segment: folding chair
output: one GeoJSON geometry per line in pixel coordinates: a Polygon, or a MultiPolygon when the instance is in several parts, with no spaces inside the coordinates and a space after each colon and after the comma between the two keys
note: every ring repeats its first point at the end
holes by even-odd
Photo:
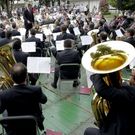
{"type": "Polygon", "coordinates": [[[7,132],[7,135],[9,134],[12,135],[38,135],[38,130],[37,130],[38,128],[36,118],[33,116],[10,116],[6,117],[2,117],[0,120],[0,124],[2,125],[2,134],[0,135],[5,135],[7,132]]]}
{"type": "Polygon", "coordinates": [[[60,68],[59,73],[59,89],[61,92],[61,82],[64,81],[77,81],[78,83],[80,76],[80,64],[76,63],[69,63],[65,64],[61,64],[59,70],[60,68]]]}

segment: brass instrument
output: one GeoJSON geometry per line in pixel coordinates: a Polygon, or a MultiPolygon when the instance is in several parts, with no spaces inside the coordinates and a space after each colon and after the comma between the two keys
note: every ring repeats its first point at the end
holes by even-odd
{"type": "Polygon", "coordinates": [[[92,32],[91,35],[91,36],[93,40],[92,46],[98,44],[99,43],[99,39],[96,32],[92,32]]]}
{"type": "MultiPolygon", "coordinates": [[[[122,77],[121,70],[127,66],[135,57],[134,51],[135,53],[135,49],[131,44],[121,41],[108,41],[103,43],[97,44],[92,47],[85,52],[82,58],[82,64],[84,68],[90,72],[98,74],[104,74],[103,77],[104,75],[103,79],[108,86],[112,86],[116,88],[120,88],[122,84],[122,77]],[[120,65],[119,66],[112,69],[111,68],[107,70],[106,67],[112,67],[110,66],[111,64],[113,65],[117,63],[118,61],[118,59],[113,59],[114,55],[116,55],[115,53],[111,55],[109,55],[109,58],[111,58],[109,61],[106,61],[108,57],[107,54],[95,58],[96,64],[102,65],[103,68],[104,66],[106,70],[102,69],[102,70],[94,68],[92,64],[93,58],[92,53],[99,55],[100,53],[98,49],[99,46],[107,46],[111,47],[112,50],[110,51],[116,50],[124,53],[126,60],[120,65]],[[97,61],[102,57],[104,58],[102,59],[100,60],[102,61],[97,61]],[[112,63],[110,63],[110,60],[112,59],[112,63]],[[88,65],[88,61],[90,62],[88,65]],[[124,46],[125,48],[122,47],[124,46]],[[108,64],[109,62],[109,66],[108,64]]],[[[92,110],[96,120],[96,122],[95,124],[99,127],[104,123],[111,107],[111,103],[97,94],[93,87],[92,86],[93,92],[93,98],[91,102],[91,104],[92,110]]]]}
{"type": "MultiPolygon", "coordinates": [[[[105,99],[101,97],[93,90],[93,98],[91,102],[92,110],[96,120],[95,125],[97,125],[99,128],[102,124],[102,122],[103,124],[109,112],[110,108],[110,103],[105,99]]],[[[118,88],[120,88],[122,84],[122,80],[121,71],[118,71],[110,74],[108,74],[104,77],[103,78],[103,79],[106,83],[108,86],[112,86],[118,88]]]]}
{"type": "Polygon", "coordinates": [[[6,44],[1,46],[0,49],[0,76],[1,74],[0,79],[0,86],[1,90],[4,90],[8,88],[13,86],[13,81],[11,77],[10,76],[10,71],[12,67],[16,62],[13,56],[12,51],[12,44],[13,42],[6,44]]]}

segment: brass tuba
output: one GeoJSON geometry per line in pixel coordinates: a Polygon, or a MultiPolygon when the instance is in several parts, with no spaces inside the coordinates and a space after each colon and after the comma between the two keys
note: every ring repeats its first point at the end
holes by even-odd
{"type": "MultiPolygon", "coordinates": [[[[93,90],[93,98],[91,102],[92,110],[96,120],[95,125],[97,125],[99,127],[103,124],[109,112],[110,108],[110,103],[105,99],[101,97],[93,90]]],[[[122,84],[122,78],[121,71],[116,71],[118,72],[109,73],[111,74],[106,74],[105,78],[104,76],[103,79],[108,86],[112,86],[118,88],[120,88],[122,84]]]]}
{"type": "MultiPolygon", "coordinates": [[[[103,77],[104,75],[103,79],[108,86],[112,86],[118,88],[120,88],[122,84],[122,77],[121,70],[127,66],[135,57],[134,51],[135,53],[135,49],[131,44],[121,41],[106,41],[108,42],[101,43],[94,46],[87,50],[84,54],[82,58],[82,64],[85,69],[93,73],[100,74],[104,74],[103,77]],[[116,62],[119,62],[113,57],[117,54],[113,53],[108,55],[104,49],[104,52],[105,54],[99,57],[96,57],[96,59],[94,59],[95,65],[96,65],[94,69],[93,62],[93,58],[91,54],[94,52],[94,54],[98,55],[101,53],[98,49],[100,46],[100,50],[102,46],[106,46],[111,47],[111,51],[117,52],[116,51],[124,53],[126,59],[125,60],[122,64],[114,68],[113,66],[116,65],[116,62]],[[102,69],[95,69],[97,68],[97,64],[102,64],[102,69]],[[108,69],[108,67],[113,67],[112,69],[108,69]],[[114,62],[110,63],[111,59],[114,62]],[[88,64],[88,60],[89,62],[91,64],[88,64]]],[[[92,87],[93,89],[93,98],[91,102],[91,104],[92,110],[96,120],[96,122],[95,124],[99,127],[103,124],[106,119],[108,114],[111,107],[111,103],[102,97],[97,94],[94,90],[94,87],[92,87]]]]}
{"type": "Polygon", "coordinates": [[[93,38],[92,46],[98,44],[99,42],[99,38],[96,32],[92,32],[91,34],[92,40],[93,38]]]}
{"type": "Polygon", "coordinates": [[[16,62],[13,55],[12,50],[12,46],[13,42],[9,43],[8,43],[0,46],[0,76],[1,74],[0,79],[0,89],[3,90],[7,89],[8,88],[13,86],[13,81],[11,77],[10,76],[10,71],[12,67],[16,62]]]}

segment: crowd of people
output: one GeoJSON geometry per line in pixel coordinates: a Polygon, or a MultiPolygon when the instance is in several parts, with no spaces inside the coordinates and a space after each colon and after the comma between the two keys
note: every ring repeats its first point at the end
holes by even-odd
{"type": "MultiPolygon", "coordinates": [[[[55,90],[57,88],[57,84],[59,77],[59,65],[63,64],[72,63],[76,63],[81,64],[81,59],[83,55],[89,48],[97,43],[101,43],[110,40],[119,40],[124,41],[129,43],[135,47],[135,37],[134,39],[135,32],[134,13],[120,16],[115,16],[110,22],[103,16],[101,12],[93,12],[91,13],[87,7],[80,9],[74,7],[76,6],[62,7],[62,6],[54,8],[47,7],[41,8],[36,8],[33,10],[32,4],[28,4],[27,7],[22,10],[16,10],[13,17],[9,19],[3,12],[0,18],[1,21],[0,26],[0,46],[4,46],[3,45],[13,41],[13,54],[17,63],[13,67],[11,71],[11,76],[14,82],[14,86],[8,90],[0,92],[0,112],[3,113],[6,109],[8,116],[25,115],[34,115],[37,119],[39,128],[44,131],[43,122],[43,118],[42,111],[39,105],[47,103],[47,96],[42,92],[41,87],[31,85],[36,85],[37,79],[38,81],[39,74],[27,73],[27,59],[29,56],[40,57],[44,57],[45,50],[49,50],[50,54],[49,55],[54,57],[55,61],[55,66],[54,79],[51,85],[55,90]],[[91,34],[90,36],[93,41],[91,44],[84,46],[81,43],[80,36],[88,35],[88,32],[93,30],[98,28],[98,32],[93,34],[96,34],[96,41],[91,34]],[[21,50],[21,46],[22,42],[36,42],[36,52],[26,53],[21,50]],[[64,39],[64,50],[58,52],[56,45],[56,41],[60,41],[64,39]],[[36,37],[37,32],[43,35],[43,40],[36,37]],[[119,37],[117,34],[116,30],[120,30],[123,36],[119,37]],[[12,38],[15,36],[24,36],[24,39],[20,40],[19,38],[12,38]],[[22,31],[18,28],[25,28],[25,35],[22,35],[22,31]],[[74,28],[78,28],[80,34],[76,35],[74,28]],[[56,36],[56,40],[52,35],[55,33],[60,33],[56,36]],[[30,86],[26,83],[29,77],[30,86]],[[49,39],[49,42],[45,41],[49,39]]],[[[132,76],[128,84],[125,85],[118,88],[107,86],[103,80],[101,75],[92,75],[91,79],[96,90],[99,95],[106,99],[110,101],[111,105],[111,110],[102,126],[98,128],[90,128],[86,129],[84,135],[131,135],[134,131],[134,125],[133,123],[135,118],[134,115],[135,90],[134,86],[135,82],[135,73],[133,69],[132,76]]],[[[77,87],[80,83],[78,80],[73,82],[73,87],[77,87]]],[[[7,132],[8,135],[15,135],[10,131],[13,129],[8,129],[7,132]]],[[[72,75],[75,73],[71,73],[71,77],[72,75]]]]}

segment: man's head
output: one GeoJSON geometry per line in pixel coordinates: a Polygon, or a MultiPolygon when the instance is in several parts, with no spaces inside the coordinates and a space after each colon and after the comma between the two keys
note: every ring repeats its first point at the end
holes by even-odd
{"type": "Polygon", "coordinates": [[[36,34],[36,30],[34,28],[30,30],[30,34],[33,36],[37,35],[36,34]]]}
{"type": "Polygon", "coordinates": [[[13,40],[15,40],[14,44],[13,42],[13,48],[14,50],[18,50],[21,49],[21,40],[19,38],[17,38],[13,40]]]}
{"type": "Polygon", "coordinates": [[[72,48],[73,46],[73,40],[69,39],[66,39],[64,42],[64,48],[72,48]]]}
{"type": "Polygon", "coordinates": [[[126,34],[127,37],[133,37],[135,33],[134,29],[130,28],[128,29],[127,29],[125,34],[126,34]]]}
{"type": "Polygon", "coordinates": [[[27,69],[25,65],[21,63],[17,63],[12,67],[11,72],[11,76],[13,80],[16,84],[21,84],[25,83],[25,82],[27,78],[27,69]]]}
{"type": "Polygon", "coordinates": [[[15,29],[16,29],[16,23],[14,21],[12,24],[12,28],[15,29]]]}
{"type": "Polygon", "coordinates": [[[67,26],[66,25],[62,25],[61,27],[61,31],[64,32],[68,31],[67,30],[67,26]]]}
{"type": "Polygon", "coordinates": [[[107,39],[107,33],[105,32],[101,32],[100,34],[100,38],[101,42],[108,40],[107,39]]]}
{"type": "Polygon", "coordinates": [[[28,3],[27,7],[28,7],[29,10],[32,10],[32,4],[28,3]]]}

